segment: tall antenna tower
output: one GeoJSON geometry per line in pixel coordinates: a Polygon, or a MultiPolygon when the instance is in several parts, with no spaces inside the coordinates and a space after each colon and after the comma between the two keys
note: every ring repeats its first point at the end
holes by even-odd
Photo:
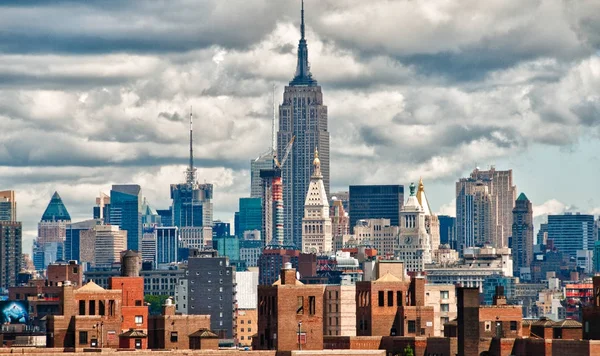
{"type": "Polygon", "coordinates": [[[190,142],[189,143],[190,147],[189,166],[186,171],[186,182],[189,184],[193,184],[196,180],[196,168],[194,167],[193,154],[193,120],[192,107],[190,107],[190,112],[189,121],[190,127],[189,138],[190,142]]]}

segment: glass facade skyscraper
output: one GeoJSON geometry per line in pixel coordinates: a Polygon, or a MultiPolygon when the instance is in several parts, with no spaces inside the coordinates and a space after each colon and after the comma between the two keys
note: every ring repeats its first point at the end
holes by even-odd
{"type": "Polygon", "coordinates": [[[241,238],[244,236],[244,232],[254,230],[262,231],[262,198],[239,198],[239,210],[235,216],[235,235],[241,238]]]}
{"type": "Polygon", "coordinates": [[[358,220],[377,219],[390,219],[390,226],[399,226],[399,218],[404,199],[404,185],[354,185],[349,187],[350,230],[352,230],[356,224],[358,220]]]}
{"type": "Polygon", "coordinates": [[[155,260],[157,265],[160,264],[166,264],[178,261],[178,251],[179,247],[178,232],[178,227],[156,227],[154,230],[156,237],[156,256],[155,260]]]}
{"type": "Polygon", "coordinates": [[[596,238],[594,230],[594,216],[590,215],[575,213],[566,213],[563,215],[549,215],[547,227],[548,231],[547,238],[553,241],[553,246],[560,252],[571,257],[576,258],[577,250],[593,250],[596,238]]]}
{"type": "Polygon", "coordinates": [[[109,220],[112,225],[118,225],[122,231],[127,230],[127,249],[136,251],[140,251],[141,247],[142,229],[142,207],[143,201],[141,189],[139,185],[130,184],[128,185],[113,185],[110,194],[110,218],[109,220]]]}

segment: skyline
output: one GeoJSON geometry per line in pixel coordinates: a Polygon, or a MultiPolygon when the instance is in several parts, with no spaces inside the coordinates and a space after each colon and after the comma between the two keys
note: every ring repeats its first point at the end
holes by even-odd
{"type": "MultiPolygon", "coordinates": [[[[24,252],[28,252],[36,226],[54,190],[60,193],[75,222],[91,217],[97,191],[109,192],[111,184],[138,183],[154,209],[169,207],[169,184],[183,180],[188,155],[186,114],[190,104],[194,109],[196,135],[195,150],[198,180],[215,184],[215,218],[231,221],[239,198],[250,195],[249,161],[271,146],[271,84],[277,84],[275,98],[282,98],[283,86],[293,78],[299,29],[299,1],[276,2],[256,1],[233,6],[221,2],[197,4],[209,7],[182,11],[179,3],[160,10],[159,5],[90,2],[83,5],[66,1],[51,5],[5,3],[0,12],[0,31],[3,42],[0,51],[0,122],[14,129],[0,132],[0,171],[3,189],[16,190],[18,220],[24,223],[24,252]]],[[[311,70],[326,93],[331,137],[331,192],[338,191],[349,185],[370,183],[409,184],[423,177],[434,212],[453,212],[454,182],[476,168],[512,169],[518,193],[524,192],[532,201],[535,215],[546,210],[557,214],[570,205],[583,212],[600,213],[599,190],[594,179],[600,172],[597,158],[600,109],[600,27],[600,4],[574,2],[569,6],[552,2],[507,2],[459,7],[457,1],[434,4],[371,2],[368,8],[369,19],[378,24],[379,31],[363,20],[364,2],[348,2],[342,10],[335,1],[306,1],[306,36],[310,43],[311,70]],[[513,18],[519,8],[524,15],[513,18]]]]}

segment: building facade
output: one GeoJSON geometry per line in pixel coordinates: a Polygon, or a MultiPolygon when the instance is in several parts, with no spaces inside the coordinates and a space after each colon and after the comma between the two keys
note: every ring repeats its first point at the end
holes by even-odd
{"type": "Polygon", "coordinates": [[[18,273],[21,271],[22,253],[22,226],[21,222],[11,221],[0,221],[0,288],[8,288],[16,285],[17,277],[18,273]]]}
{"type": "Polygon", "coordinates": [[[235,216],[235,235],[239,237],[244,237],[244,232],[256,230],[262,231],[262,197],[256,197],[254,198],[239,198],[239,210],[235,216]]]}
{"type": "Polygon", "coordinates": [[[577,250],[593,250],[595,240],[597,240],[597,236],[595,236],[594,219],[593,215],[566,213],[562,215],[549,215],[547,227],[548,231],[547,235],[547,239],[552,241],[554,247],[559,251],[571,257],[576,258],[577,250]]]}
{"type": "Polygon", "coordinates": [[[534,234],[533,215],[532,204],[524,193],[521,193],[515,203],[515,208],[513,209],[511,249],[513,253],[513,270],[516,276],[520,276],[520,269],[523,267],[530,267],[533,260],[533,246],[534,234]]]}
{"type": "Polygon", "coordinates": [[[354,227],[354,244],[359,245],[370,246],[376,249],[379,256],[393,256],[395,251],[398,247],[399,226],[392,226],[389,219],[370,219],[366,220],[359,220],[354,227]]]}
{"type": "Polygon", "coordinates": [[[326,194],[329,195],[330,179],[330,153],[327,108],[324,104],[321,87],[311,75],[308,59],[308,51],[304,28],[304,10],[302,10],[301,37],[298,47],[296,72],[294,77],[285,88],[282,103],[279,107],[279,130],[277,134],[277,149],[278,157],[284,157],[287,144],[295,137],[295,141],[287,160],[282,167],[283,197],[285,244],[289,246],[294,245],[299,250],[302,246],[302,222],[304,210],[303,202],[313,173],[312,154],[316,147],[320,151],[321,171],[326,194]]]}
{"type": "Polygon", "coordinates": [[[351,185],[349,188],[349,222],[351,227],[355,227],[359,220],[376,219],[389,219],[392,226],[399,226],[399,215],[404,199],[404,185],[351,185]]]}
{"type": "Polygon", "coordinates": [[[113,225],[97,225],[95,228],[94,259],[94,266],[101,267],[108,267],[115,263],[119,262],[121,257],[121,253],[127,249],[127,240],[128,232],[119,228],[119,226],[113,225]]]}
{"type": "Polygon", "coordinates": [[[397,249],[395,253],[405,264],[406,271],[417,272],[424,271],[426,264],[432,263],[432,246],[431,237],[426,228],[426,217],[424,209],[419,202],[416,195],[416,188],[414,184],[410,184],[410,195],[402,208],[400,215],[400,230],[397,249]]]}
{"type": "Polygon", "coordinates": [[[251,160],[251,181],[250,198],[262,198],[263,194],[263,183],[260,175],[261,170],[273,169],[273,152],[272,149],[270,149],[256,158],[251,160]]]}
{"type": "Polygon", "coordinates": [[[331,253],[333,247],[332,232],[332,222],[329,216],[329,205],[323,180],[320,167],[321,167],[319,154],[316,149],[313,163],[314,169],[306,195],[304,209],[304,217],[302,220],[302,251],[305,253],[326,254],[331,253]]]}
{"type": "Polygon", "coordinates": [[[15,192],[12,190],[7,190],[5,191],[0,191],[0,221],[5,221],[12,222],[16,221],[16,208],[17,208],[15,196],[15,192]]]}
{"type": "Polygon", "coordinates": [[[93,231],[96,225],[101,224],[102,220],[98,219],[91,219],[89,220],[67,224],[66,229],[65,248],[64,256],[65,254],[65,260],[68,261],[72,260],[81,261],[80,250],[81,252],[81,240],[82,232],[88,232],[88,233],[93,231]]]}
{"type": "Polygon", "coordinates": [[[177,262],[179,261],[179,256],[178,252],[179,248],[179,235],[177,227],[155,227],[156,241],[156,256],[155,260],[157,265],[162,264],[167,264],[177,262]]]}
{"type": "Polygon", "coordinates": [[[111,225],[117,225],[122,230],[127,231],[127,249],[139,251],[141,247],[142,229],[142,207],[143,199],[140,185],[129,184],[124,185],[113,185],[110,194],[110,213],[109,220],[111,225]]]}
{"type": "Polygon", "coordinates": [[[456,184],[456,197],[457,231],[458,248],[461,252],[464,248],[488,243],[498,248],[507,247],[509,234],[512,229],[512,211],[516,197],[516,188],[513,184],[512,175],[512,170],[500,171],[491,166],[490,170],[484,171],[477,168],[472,172],[468,178],[461,178],[456,184]]]}

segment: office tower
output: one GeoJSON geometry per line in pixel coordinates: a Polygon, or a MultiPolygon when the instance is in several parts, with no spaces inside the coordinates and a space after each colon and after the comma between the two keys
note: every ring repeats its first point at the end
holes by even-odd
{"type": "Polygon", "coordinates": [[[82,231],[89,231],[94,229],[96,225],[102,224],[100,219],[91,219],[83,221],[67,224],[66,229],[65,250],[64,248],[65,259],[66,261],[75,260],[81,262],[80,258],[81,242],[81,235],[82,231]]]}
{"type": "Polygon", "coordinates": [[[235,235],[239,237],[244,237],[244,232],[256,230],[262,231],[262,198],[239,198],[239,210],[235,216],[235,235]]]}
{"type": "Polygon", "coordinates": [[[399,215],[404,199],[404,189],[403,185],[355,185],[349,187],[350,226],[354,228],[359,220],[376,219],[389,219],[392,226],[399,226],[399,215]]]}
{"type": "Polygon", "coordinates": [[[154,229],[151,231],[144,232],[141,243],[142,245],[142,262],[151,262],[154,267],[156,262],[157,248],[157,238],[156,233],[154,229]]]}
{"type": "Polygon", "coordinates": [[[508,237],[512,229],[512,211],[516,197],[516,186],[513,185],[512,170],[498,171],[492,166],[489,170],[483,171],[476,168],[468,178],[460,178],[456,185],[457,238],[460,250],[484,240],[499,248],[508,246],[508,237]],[[483,221],[479,214],[473,211],[475,204],[479,204],[479,209],[484,207],[480,204],[488,205],[487,200],[489,200],[489,212],[485,211],[487,221],[483,221]],[[476,213],[482,226],[475,227],[473,219],[476,213]],[[481,187],[486,186],[487,190],[481,187]],[[477,191],[477,197],[474,196],[477,191]],[[481,231],[482,227],[485,232],[481,231]]]}
{"type": "Polygon", "coordinates": [[[521,193],[515,203],[515,207],[513,210],[513,217],[511,246],[510,246],[513,258],[513,270],[516,276],[520,276],[520,267],[530,267],[533,257],[533,246],[534,234],[533,217],[532,204],[523,192],[521,193]]]}
{"type": "Polygon", "coordinates": [[[110,224],[119,226],[121,230],[127,231],[127,249],[139,252],[142,234],[142,205],[143,201],[141,187],[134,184],[128,184],[126,185],[113,185],[110,194],[110,214],[109,218],[110,224]]]}
{"type": "Polygon", "coordinates": [[[0,191],[0,221],[7,221],[11,222],[16,221],[16,205],[15,192],[11,190],[5,191],[0,191]]]}
{"type": "Polygon", "coordinates": [[[309,186],[312,169],[312,152],[316,148],[320,150],[321,170],[326,194],[329,195],[330,179],[330,155],[327,108],[323,103],[323,97],[321,88],[311,74],[308,59],[307,43],[305,38],[304,11],[302,8],[301,17],[301,38],[299,42],[296,73],[292,81],[285,87],[283,101],[279,108],[279,130],[277,136],[278,148],[278,157],[283,157],[289,142],[295,138],[289,158],[282,166],[283,198],[285,245],[295,245],[297,249],[302,247],[302,221],[304,209],[304,199],[309,186]]]}
{"type": "Polygon", "coordinates": [[[273,152],[270,148],[266,153],[261,154],[260,156],[255,159],[251,160],[251,189],[250,198],[262,198],[263,194],[263,184],[260,175],[261,170],[269,169],[273,169],[273,152]]]}
{"type": "Polygon", "coordinates": [[[210,315],[211,330],[219,335],[221,339],[229,339],[234,338],[233,332],[236,309],[234,284],[235,280],[235,272],[229,262],[229,258],[217,255],[216,251],[190,251],[190,255],[188,259],[188,314],[197,315],[210,315]]]}
{"type": "Polygon", "coordinates": [[[192,248],[200,250],[212,249],[213,232],[211,227],[183,227],[179,228],[180,242],[180,246],[183,248],[192,248]]]}
{"type": "MultiPolygon", "coordinates": [[[[410,195],[400,211],[400,231],[398,239],[398,248],[395,253],[404,263],[407,271],[416,272],[420,272],[425,270],[425,264],[432,263],[432,256],[431,237],[426,228],[426,216],[425,209],[419,202],[416,195],[416,186],[411,182],[410,189],[410,195]]],[[[423,197],[425,203],[427,199],[423,197]]]]}
{"type": "Polygon", "coordinates": [[[166,264],[176,262],[178,261],[178,250],[179,246],[178,235],[178,227],[156,227],[155,230],[157,247],[156,248],[156,264],[166,264]]]}
{"type": "Polygon", "coordinates": [[[350,234],[349,216],[345,209],[341,200],[338,200],[334,198],[331,202],[330,213],[331,218],[332,222],[332,236],[335,238],[350,234]]]}
{"type": "Polygon", "coordinates": [[[189,166],[186,171],[186,182],[177,184],[171,184],[170,189],[170,193],[172,201],[173,225],[180,228],[185,227],[212,226],[213,214],[212,198],[213,192],[213,185],[208,183],[200,184],[196,179],[196,170],[193,159],[193,126],[192,115],[190,112],[190,149],[189,166]]]}
{"type": "Polygon", "coordinates": [[[560,252],[573,258],[576,258],[577,250],[593,250],[595,238],[594,229],[594,216],[592,215],[566,213],[563,215],[548,215],[548,240],[552,240],[555,248],[560,252]]]}
{"type": "Polygon", "coordinates": [[[109,220],[110,216],[110,197],[104,193],[100,192],[99,196],[96,199],[96,205],[93,209],[93,219],[100,219],[107,224],[111,222],[109,220]]]}
{"type": "Polygon", "coordinates": [[[329,213],[329,205],[321,171],[321,165],[318,150],[315,149],[313,164],[314,168],[308,189],[306,193],[304,209],[304,217],[302,221],[302,251],[305,253],[324,254],[328,254],[332,252],[333,245],[332,234],[332,222],[329,213]]]}
{"type": "Polygon", "coordinates": [[[274,249],[264,249],[257,262],[259,270],[259,285],[271,285],[276,282],[279,277],[280,270],[284,265],[285,263],[290,262],[294,268],[298,268],[298,261],[300,254],[300,250],[280,249],[272,248],[274,249]]]}
{"type": "Polygon", "coordinates": [[[240,238],[236,237],[237,236],[223,235],[225,236],[213,237],[213,249],[217,251],[219,256],[225,256],[229,258],[230,263],[235,264],[239,263],[240,259],[240,238]]]}
{"type": "Polygon", "coordinates": [[[440,224],[440,244],[445,244],[449,245],[452,249],[456,249],[456,219],[457,218],[443,215],[439,215],[438,217],[440,224]]]}
{"type": "Polygon", "coordinates": [[[110,267],[112,264],[120,261],[121,252],[127,250],[128,231],[122,230],[116,225],[97,225],[95,228],[94,259],[94,267],[110,267]]]}
{"type": "Polygon", "coordinates": [[[149,228],[153,227],[162,226],[161,218],[157,211],[150,206],[145,197],[142,204],[142,224],[143,228],[149,228]]]}
{"type": "Polygon", "coordinates": [[[66,238],[66,227],[71,221],[70,216],[59,194],[55,192],[42,216],[41,220],[38,224],[38,235],[33,246],[33,258],[36,269],[41,270],[45,269],[47,265],[56,261],[64,259],[64,245],[66,238]]]}
{"type": "Polygon", "coordinates": [[[422,207],[425,218],[425,227],[426,231],[429,236],[429,240],[431,251],[431,253],[439,248],[440,242],[440,225],[438,217],[432,212],[425,192],[424,185],[421,178],[419,181],[418,189],[416,193],[416,197],[419,204],[422,207]]]}
{"type": "Polygon", "coordinates": [[[22,226],[21,222],[11,221],[0,221],[0,288],[6,289],[16,285],[17,276],[21,269],[22,257],[22,226]]]}
{"type": "Polygon", "coordinates": [[[164,226],[174,226],[173,223],[173,219],[172,208],[170,207],[167,209],[157,209],[156,211],[160,218],[161,225],[164,226]]]}

